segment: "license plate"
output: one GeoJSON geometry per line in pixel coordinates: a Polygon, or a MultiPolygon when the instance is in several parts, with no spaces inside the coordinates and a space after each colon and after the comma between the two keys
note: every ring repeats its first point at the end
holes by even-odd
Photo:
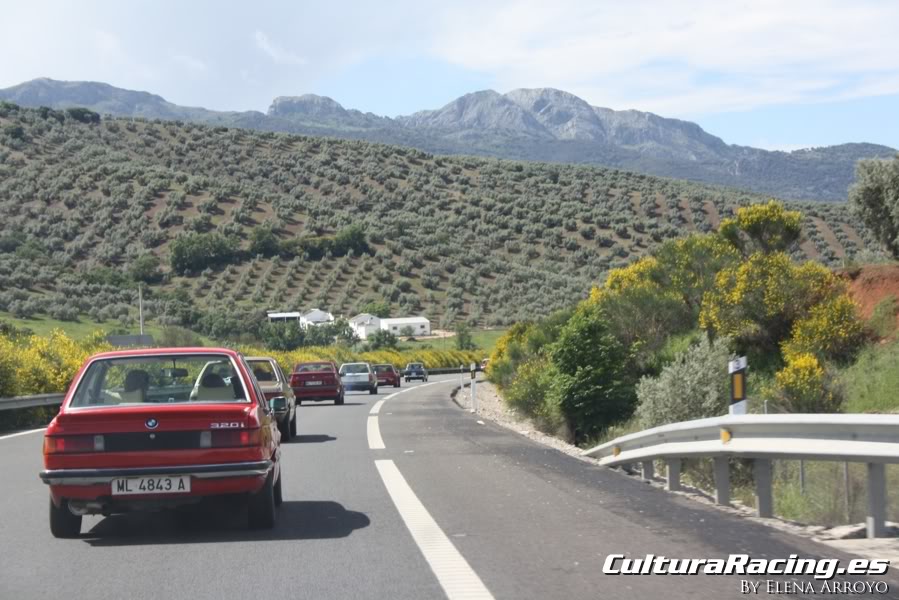
{"type": "Polygon", "coordinates": [[[307,381],[306,384],[306,386],[318,386],[322,385],[322,381],[307,381]]]}
{"type": "Polygon", "coordinates": [[[112,495],[135,495],[181,493],[190,493],[191,476],[162,476],[154,477],[144,477],[113,479],[112,484],[112,495]]]}

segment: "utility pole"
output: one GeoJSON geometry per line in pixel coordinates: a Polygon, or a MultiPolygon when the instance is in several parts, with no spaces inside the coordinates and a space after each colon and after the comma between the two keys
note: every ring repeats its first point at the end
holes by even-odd
{"type": "Polygon", "coordinates": [[[144,324],[142,306],[142,284],[140,281],[138,285],[139,293],[139,315],[140,331],[140,335],[143,336],[144,334],[144,324]]]}

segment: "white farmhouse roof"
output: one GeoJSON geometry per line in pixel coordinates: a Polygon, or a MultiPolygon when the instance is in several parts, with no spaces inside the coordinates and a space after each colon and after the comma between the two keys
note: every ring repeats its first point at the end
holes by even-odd
{"type": "Polygon", "coordinates": [[[367,324],[378,324],[381,320],[380,318],[374,315],[367,313],[362,313],[357,315],[349,320],[350,323],[358,325],[367,324]]]}

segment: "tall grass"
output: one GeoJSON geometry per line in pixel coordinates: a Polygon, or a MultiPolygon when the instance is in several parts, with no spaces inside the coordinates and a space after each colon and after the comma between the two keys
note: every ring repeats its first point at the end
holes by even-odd
{"type": "Polygon", "coordinates": [[[849,413],[888,413],[899,412],[899,343],[894,342],[888,344],[869,346],[862,350],[854,364],[843,369],[840,374],[840,380],[844,388],[845,398],[843,411],[849,413]]]}

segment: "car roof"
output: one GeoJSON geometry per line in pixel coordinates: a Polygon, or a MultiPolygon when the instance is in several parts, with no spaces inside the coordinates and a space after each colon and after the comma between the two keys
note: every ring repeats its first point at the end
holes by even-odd
{"type": "Polygon", "coordinates": [[[349,362],[347,363],[343,363],[342,366],[351,365],[370,365],[370,363],[366,362],[349,362]]]}
{"type": "Polygon", "coordinates": [[[236,359],[240,356],[238,352],[232,349],[217,347],[169,347],[165,348],[141,348],[122,350],[104,352],[91,355],[90,359],[123,358],[139,356],[166,355],[219,354],[223,354],[236,359]]]}
{"type": "Polygon", "coordinates": [[[378,367],[387,366],[387,367],[391,367],[394,365],[387,363],[378,363],[373,365],[373,366],[378,367]]]}
{"type": "Polygon", "coordinates": [[[276,362],[274,358],[270,357],[258,356],[251,357],[245,357],[246,362],[262,362],[267,361],[272,363],[276,362]]]}

